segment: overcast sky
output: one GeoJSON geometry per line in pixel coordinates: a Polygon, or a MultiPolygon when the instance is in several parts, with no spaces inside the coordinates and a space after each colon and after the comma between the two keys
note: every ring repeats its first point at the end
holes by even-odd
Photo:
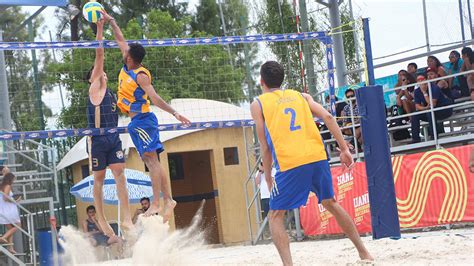
{"type": "MultiPolygon", "coordinates": [[[[373,54],[375,58],[384,56],[425,45],[425,37],[423,19],[422,0],[352,0],[355,16],[370,17],[370,28],[373,54]]],[[[461,32],[458,0],[426,0],[430,43],[436,45],[461,41],[461,32]]],[[[35,40],[49,40],[48,30],[52,31],[54,37],[58,22],[54,17],[55,8],[49,7],[41,14],[47,18],[43,34],[35,40]]],[[[375,70],[376,78],[397,73],[399,69],[405,68],[409,61],[375,70]]],[[[426,52],[426,47],[409,53],[380,60],[375,60],[375,64],[426,52]]],[[[464,22],[466,39],[472,39],[467,18],[467,0],[462,0],[464,7],[464,22]]],[[[309,11],[323,7],[313,1],[307,1],[309,11]]],[[[445,52],[437,55],[441,61],[447,61],[449,52],[445,52]]],[[[426,66],[426,58],[412,60],[422,67],[426,66]]],[[[198,0],[190,0],[189,5],[190,9],[194,10],[198,0]]],[[[39,7],[24,7],[28,12],[32,13],[39,7]]],[[[471,11],[474,5],[474,0],[471,0],[471,11]]],[[[441,47],[432,47],[433,51],[441,47]]],[[[251,1],[255,6],[259,3],[251,1]]],[[[56,96],[47,98],[60,98],[56,96]]]]}

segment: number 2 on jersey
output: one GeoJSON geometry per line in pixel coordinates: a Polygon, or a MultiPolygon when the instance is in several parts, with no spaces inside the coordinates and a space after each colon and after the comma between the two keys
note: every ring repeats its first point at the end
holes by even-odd
{"type": "Polygon", "coordinates": [[[299,125],[295,126],[296,113],[294,109],[292,108],[286,108],[284,111],[285,114],[291,114],[290,127],[290,131],[295,131],[301,129],[301,126],[299,125]]]}

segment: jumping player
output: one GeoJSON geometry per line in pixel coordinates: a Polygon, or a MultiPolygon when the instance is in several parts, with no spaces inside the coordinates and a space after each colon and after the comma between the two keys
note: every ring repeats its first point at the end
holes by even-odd
{"type": "Polygon", "coordinates": [[[128,126],[128,131],[137,150],[150,171],[154,196],[152,203],[144,215],[149,216],[158,213],[162,214],[164,222],[169,219],[176,204],[171,195],[170,185],[167,177],[158,160],[158,154],[163,151],[163,146],[159,138],[158,120],[150,109],[150,105],[149,96],[152,103],[172,115],[183,124],[188,124],[191,122],[175,110],[158,95],[152,85],[152,78],[150,72],[141,63],[145,56],[145,50],[142,45],[135,43],[128,45],[120,29],[114,19],[106,12],[102,11],[104,19],[109,22],[112,27],[113,33],[123,56],[124,65],[119,74],[118,102],[118,106],[122,112],[128,114],[132,121],[128,126]],[[159,203],[160,191],[163,193],[164,209],[162,210],[159,203]]]}
{"type": "MultiPolygon", "coordinates": [[[[121,205],[124,220],[122,226],[126,229],[131,229],[133,226],[129,206],[128,192],[124,172],[124,156],[122,148],[122,144],[118,133],[108,135],[88,137],[89,166],[91,164],[94,177],[94,204],[97,210],[98,221],[99,225],[105,234],[110,237],[114,235],[114,231],[107,222],[104,214],[103,205],[103,187],[107,165],[111,170],[115,179],[117,187],[117,192],[121,205]]],[[[86,78],[90,85],[89,90],[89,98],[87,108],[88,128],[113,128],[118,126],[118,115],[116,98],[111,90],[107,88],[107,76],[104,70],[104,48],[97,48],[95,62],[92,68],[88,73],[86,78]]],[[[100,19],[97,23],[97,30],[96,39],[100,42],[103,38],[103,31],[104,21],[100,19]]]]}
{"type": "Polygon", "coordinates": [[[271,193],[269,219],[272,238],[284,265],[292,265],[292,259],[289,244],[289,239],[284,227],[283,219],[286,210],[297,208],[306,204],[310,190],[315,192],[319,201],[328,211],[334,215],[339,225],[354,244],[362,260],[374,260],[361,240],[354,223],[346,211],[335,201],[334,196],[331,173],[321,136],[313,119],[313,115],[322,119],[339,144],[341,152],[340,157],[341,163],[344,168],[350,168],[353,164],[352,156],[335,119],[309,95],[292,90],[284,90],[280,88],[284,78],[284,69],[280,64],[274,61],[269,61],[261,66],[260,73],[263,92],[251,105],[251,112],[255,123],[263,160],[265,177],[271,193]],[[272,161],[276,166],[277,172],[274,179],[271,175],[272,161]]]}

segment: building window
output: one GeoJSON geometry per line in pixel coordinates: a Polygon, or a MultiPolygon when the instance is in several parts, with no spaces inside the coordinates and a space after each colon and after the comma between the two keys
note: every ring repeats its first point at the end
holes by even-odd
{"type": "Polygon", "coordinates": [[[236,147],[230,147],[228,148],[224,148],[224,155],[225,165],[238,165],[239,163],[238,152],[238,148],[236,147]]]}
{"type": "Polygon", "coordinates": [[[168,154],[168,161],[169,165],[170,179],[173,180],[183,180],[184,178],[184,171],[182,155],[180,154],[168,154]]]}
{"type": "Polygon", "coordinates": [[[81,167],[82,177],[83,179],[89,176],[90,174],[89,165],[82,165],[81,167]]]}

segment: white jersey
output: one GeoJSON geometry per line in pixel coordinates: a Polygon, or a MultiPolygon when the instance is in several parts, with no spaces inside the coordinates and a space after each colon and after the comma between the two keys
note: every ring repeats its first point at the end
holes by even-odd
{"type": "MultiPolygon", "coordinates": [[[[270,193],[265,177],[264,173],[261,174],[261,179],[260,184],[258,184],[256,185],[260,187],[260,191],[261,199],[265,199],[270,198],[270,193]]],[[[274,177],[276,173],[276,169],[274,168],[272,168],[272,177],[274,177]]],[[[258,173],[258,170],[255,177],[257,177],[258,173]]]]}

